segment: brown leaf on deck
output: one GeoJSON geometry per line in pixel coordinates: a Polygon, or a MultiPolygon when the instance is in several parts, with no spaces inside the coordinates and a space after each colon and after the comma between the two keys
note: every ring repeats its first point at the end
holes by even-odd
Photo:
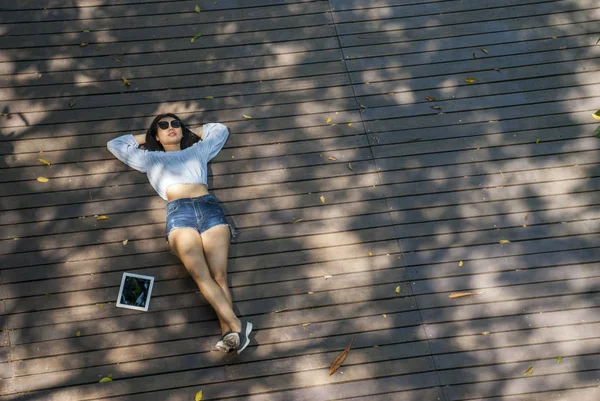
{"type": "Polygon", "coordinates": [[[346,358],[351,348],[351,346],[353,342],[354,337],[353,335],[350,342],[343,352],[339,355],[332,361],[329,373],[330,376],[337,371],[346,358]]]}
{"type": "Polygon", "coordinates": [[[425,99],[430,102],[432,102],[436,100],[436,99],[430,96],[426,96],[425,99]]]}
{"type": "Polygon", "coordinates": [[[484,293],[484,291],[465,291],[463,292],[452,292],[448,297],[452,299],[457,298],[468,296],[477,295],[484,293]]]}
{"type": "Polygon", "coordinates": [[[524,376],[530,376],[532,375],[534,371],[534,367],[532,366],[528,368],[524,374],[524,376]]]}

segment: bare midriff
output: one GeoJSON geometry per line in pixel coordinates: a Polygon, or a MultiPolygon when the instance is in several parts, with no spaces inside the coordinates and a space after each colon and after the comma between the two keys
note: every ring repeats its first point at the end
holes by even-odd
{"type": "Polygon", "coordinates": [[[201,196],[209,194],[207,186],[203,184],[176,184],[168,186],[166,193],[169,201],[185,198],[192,198],[201,196]]]}

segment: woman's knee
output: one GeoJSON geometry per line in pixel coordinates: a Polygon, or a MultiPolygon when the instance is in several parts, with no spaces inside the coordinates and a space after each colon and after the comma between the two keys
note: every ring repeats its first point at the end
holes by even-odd
{"type": "Polygon", "coordinates": [[[219,272],[215,274],[214,274],[213,278],[216,283],[220,286],[223,287],[228,285],[227,280],[227,275],[228,274],[219,272]]]}

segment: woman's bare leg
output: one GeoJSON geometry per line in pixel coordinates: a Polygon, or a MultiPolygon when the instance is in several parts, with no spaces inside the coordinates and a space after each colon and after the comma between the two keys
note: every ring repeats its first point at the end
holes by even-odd
{"type": "MultiPolygon", "coordinates": [[[[221,289],[231,308],[232,306],[232,298],[228,284],[227,277],[227,272],[228,256],[230,240],[230,233],[229,226],[215,226],[201,234],[205,258],[207,262],[209,270],[213,279],[221,289]]],[[[234,331],[223,319],[219,318],[222,334],[224,334],[228,331],[234,331]]]]}
{"type": "Polygon", "coordinates": [[[173,251],[180,259],[200,289],[206,299],[214,309],[220,320],[224,322],[232,331],[241,331],[241,323],[233,311],[230,302],[224,294],[222,289],[215,281],[211,275],[204,255],[202,238],[198,232],[192,228],[179,228],[172,231],[169,235],[169,243],[173,251]]]}

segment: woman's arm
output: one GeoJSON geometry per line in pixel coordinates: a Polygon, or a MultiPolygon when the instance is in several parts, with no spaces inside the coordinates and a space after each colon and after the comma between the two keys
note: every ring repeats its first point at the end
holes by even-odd
{"type": "Polygon", "coordinates": [[[146,138],[146,134],[137,134],[139,135],[134,135],[134,137],[140,146],[145,144],[146,138]]]}
{"type": "Polygon", "coordinates": [[[141,172],[146,172],[146,167],[148,155],[148,151],[140,149],[140,140],[145,142],[145,137],[140,139],[140,135],[136,135],[128,134],[114,139],[108,142],[107,145],[108,150],[116,157],[123,162],[133,168],[141,172]]]}
{"type": "Polygon", "coordinates": [[[224,125],[219,123],[210,123],[203,126],[202,138],[202,142],[200,146],[206,158],[207,162],[216,156],[222,148],[228,138],[229,132],[228,128],[224,125]]]}

